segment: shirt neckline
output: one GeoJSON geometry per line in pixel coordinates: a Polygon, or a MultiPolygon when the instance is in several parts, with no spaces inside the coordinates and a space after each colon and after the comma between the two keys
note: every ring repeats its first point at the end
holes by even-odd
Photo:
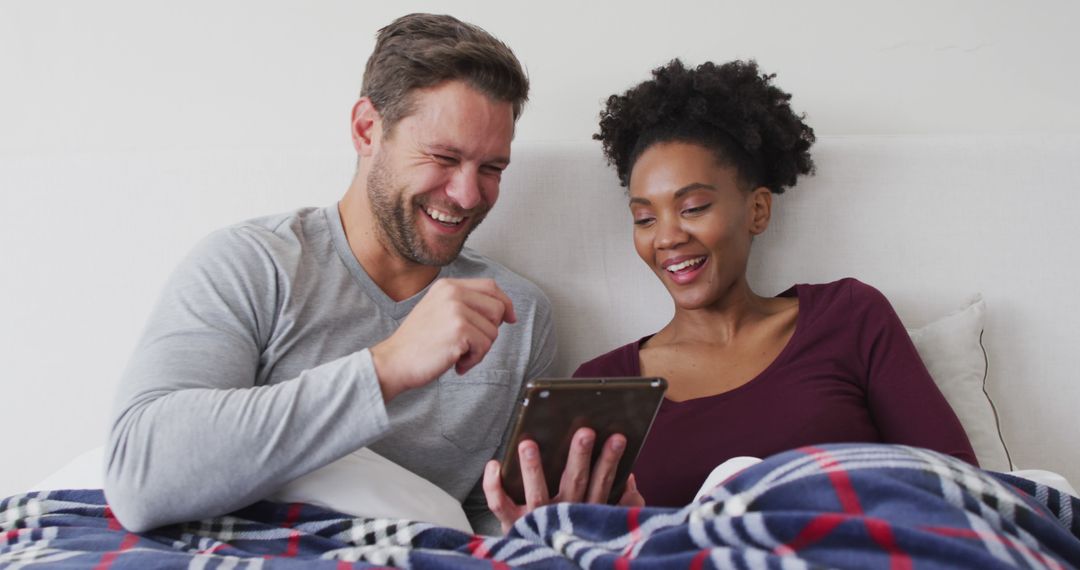
{"type": "Polygon", "coordinates": [[[349,245],[342,222],[339,209],[339,202],[323,208],[324,217],[330,231],[333,244],[339,258],[346,267],[362,290],[386,313],[395,320],[399,320],[405,317],[423,297],[434,282],[448,275],[450,265],[441,267],[435,279],[416,294],[400,301],[396,301],[385,293],[373,280],[356,258],[349,245]]]}
{"type": "MultiPolygon", "coordinates": [[[[777,356],[760,372],[744,383],[730,390],[718,393],[680,401],[673,401],[665,396],[660,407],[672,407],[691,406],[696,403],[713,401],[730,398],[758,383],[758,380],[765,376],[780,364],[787,359],[789,352],[793,351],[796,341],[804,327],[808,307],[804,288],[800,285],[794,285],[775,297],[791,297],[793,292],[799,303],[799,312],[796,318],[795,329],[785,345],[777,356]]],[[[642,338],[632,345],[633,353],[634,371],[636,376],[641,376],[641,368],[640,347],[657,333],[653,333],[642,338]]]]}

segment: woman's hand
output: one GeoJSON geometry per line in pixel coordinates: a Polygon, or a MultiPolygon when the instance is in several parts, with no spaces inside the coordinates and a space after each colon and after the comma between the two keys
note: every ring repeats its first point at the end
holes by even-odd
{"type": "MultiPolygon", "coordinates": [[[[537,508],[549,504],[563,502],[582,502],[606,504],[611,491],[616,470],[626,444],[626,438],[619,434],[611,436],[605,444],[596,465],[595,471],[590,474],[590,460],[596,434],[590,428],[581,428],[575,433],[568,457],[567,465],[560,480],[559,491],[554,497],[550,497],[543,473],[538,446],[534,441],[526,440],[520,443],[518,450],[526,501],[525,505],[517,505],[502,489],[500,473],[501,467],[498,461],[492,460],[486,466],[483,479],[483,487],[489,508],[499,519],[505,534],[517,519],[537,508]]],[[[635,480],[632,474],[627,481],[626,488],[618,503],[622,506],[644,506],[644,499],[637,489],[635,480]]]]}

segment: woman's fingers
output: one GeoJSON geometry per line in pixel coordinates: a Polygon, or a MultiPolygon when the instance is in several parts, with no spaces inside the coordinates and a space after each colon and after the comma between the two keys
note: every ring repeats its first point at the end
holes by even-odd
{"type": "Polygon", "coordinates": [[[490,460],[485,467],[482,486],[489,510],[499,519],[504,534],[523,513],[521,507],[515,504],[505,492],[501,484],[501,465],[495,460],[490,460]]]}
{"type": "Polygon", "coordinates": [[[536,442],[531,440],[524,440],[518,445],[519,460],[526,502],[526,506],[529,511],[549,503],[551,499],[543,471],[539,448],[536,442]]]}
{"type": "Polygon", "coordinates": [[[625,507],[641,507],[645,506],[645,500],[643,496],[638,490],[635,477],[632,473],[628,478],[624,492],[618,504],[625,507]]]}
{"type": "Polygon", "coordinates": [[[579,502],[584,501],[589,485],[592,450],[594,445],[595,433],[590,428],[580,428],[575,432],[567,459],[567,463],[560,481],[558,496],[558,501],[579,502]]]}
{"type": "Polygon", "coordinates": [[[606,503],[610,494],[616,471],[626,445],[625,435],[614,434],[605,442],[599,458],[594,468],[591,478],[586,500],[592,503],[606,503]]]}

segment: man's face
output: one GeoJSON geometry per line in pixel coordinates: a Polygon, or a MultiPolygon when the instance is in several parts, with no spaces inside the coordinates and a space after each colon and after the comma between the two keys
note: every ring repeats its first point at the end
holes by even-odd
{"type": "Polygon", "coordinates": [[[383,138],[367,180],[368,193],[384,246],[412,262],[427,265],[446,265],[456,258],[470,233],[478,226],[497,199],[501,174],[509,163],[514,121],[512,103],[493,100],[463,83],[454,81],[412,93],[414,112],[402,119],[383,138]]]}

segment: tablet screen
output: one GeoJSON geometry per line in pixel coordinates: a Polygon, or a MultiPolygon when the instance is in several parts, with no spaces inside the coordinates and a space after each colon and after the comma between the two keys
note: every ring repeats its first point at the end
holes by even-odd
{"type": "Polygon", "coordinates": [[[538,445],[550,497],[557,494],[574,433],[581,427],[589,427],[597,433],[591,463],[595,464],[603,445],[612,434],[621,433],[626,437],[627,445],[618,465],[609,502],[616,502],[621,496],[634,462],[661,404],[667,385],[663,378],[575,378],[571,379],[540,379],[528,382],[522,389],[512,421],[502,462],[502,483],[506,493],[520,505],[525,501],[517,450],[518,444],[525,439],[533,439],[538,445]]]}

